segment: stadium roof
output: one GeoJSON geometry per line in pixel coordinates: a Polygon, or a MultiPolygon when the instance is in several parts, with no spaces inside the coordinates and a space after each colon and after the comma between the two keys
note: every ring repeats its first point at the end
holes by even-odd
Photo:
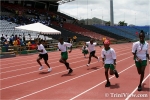
{"type": "Polygon", "coordinates": [[[34,1],[47,2],[52,2],[60,4],[68,3],[69,2],[76,1],[74,0],[34,0],[34,1]]]}
{"type": "Polygon", "coordinates": [[[58,2],[56,3],[63,4],[69,2],[76,1],[74,0],[54,0],[58,2]]]}

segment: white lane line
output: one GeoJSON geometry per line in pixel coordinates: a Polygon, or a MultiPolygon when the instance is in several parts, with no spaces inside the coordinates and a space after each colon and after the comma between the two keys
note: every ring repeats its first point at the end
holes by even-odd
{"type": "MultiPolygon", "coordinates": [[[[85,74],[79,76],[68,80],[57,84],[43,89],[32,93],[21,97],[16,99],[17,100],[19,100],[32,95],[42,92],[49,89],[60,85],[71,81],[79,78],[92,73],[97,71],[103,68],[100,68],[100,69],[92,71],[93,72],[89,72],[85,74]]],[[[119,74],[125,71],[135,65],[133,63],[133,65],[121,71],[119,74]]],[[[100,83],[100,84],[104,83],[106,80],[100,83]]],[[[100,85],[96,85],[95,87],[99,86],[100,85]]],[[[110,79],[114,77],[113,75],[110,79]]],[[[92,88],[93,90],[93,87],[92,88]]],[[[71,100],[72,100],[72,99],[71,98],[71,100]]]]}
{"type": "MultiPolygon", "coordinates": [[[[12,67],[4,67],[4,68],[0,68],[0,69],[8,69],[8,68],[13,68],[13,67],[22,66],[22,65],[29,65],[29,64],[34,64],[34,63],[37,64],[36,59],[33,60],[31,61],[35,61],[31,63],[28,62],[28,63],[26,63],[27,61],[25,61],[25,63],[24,62],[21,62],[21,63],[24,63],[24,64],[16,64],[16,63],[12,63],[12,64],[16,64],[15,66],[14,65],[13,66],[12,65],[8,65],[12,67]]],[[[52,63],[57,63],[52,61],[56,61],[57,60],[57,62],[59,62],[58,60],[59,60],[60,57],[59,58],[58,57],[56,59],[52,58],[50,60],[47,61],[52,64],[52,63]]],[[[81,56],[81,54],[70,57],[72,58],[72,57],[78,57],[79,58],[79,56],[81,56]]],[[[81,57],[80,57],[81,58],[81,57]]],[[[70,60],[70,59],[69,60],[70,60]]],[[[20,63],[20,62],[19,62],[20,63]]]]}
{"type": "MultiPolygon", "coordinates": [[[[31,82],[42,79],[47,77],[56,75],[67,71],[63,71],[61,72],[55,73],[51,75],[45,76],[40,78],[36,78],[36,79],[24,82],[17,84],[6,87],[0,89],[1,90],[7,89],[13,87],[27,83],[31,82]]],[[[80,66],[72,69],[77,69],[83,67],[85,67],[85,65],[80,66]]],[[[133,56],[130,56],[130,57],[123,59],[117,62],[117,63],[125,60],[133,56]]],[[[96,62],[92,62],[94,63],[90,63],[93,64],[98,63],[96,62]]],[[[103,67],[102,66],[102,68],[103,68],[103,67]]]]}
{"type": "MultiPolygon", "coordinates": [[[[29,67],[18,69],[8,71],[2,72],[0,74],[4,73],[11,72],[24,69],[33,68],[35,66],[31,67],[33,66],[29,67]]],[[[119,56],[130,53],[131,52],[126,52],[128,53],[123,53],[119,55],[117,56],[119,56]]],[[[58,61],[54,62],[52,63],[58,63],[58,61]]],[[[72,58],[75,59],[77,58],[72,58]]],[[[71,60],[73,59],[68,59],[71,60]]],[[[28,63],[31,64],[33,63],[28,63]]],[[[36,63],[37,65],[37,62],[36,63]]],[[[50,64],[51,64],[51,63],[50,62],[50,64]]],[[[20,65],[19,64],[19,66],[20,66],[20,65]]]]}
{"type": "MultiPolygon", "coordinates": [[[[137,87],[138,88],[137,86],[132,92],[132,93],[128,95],[128,97],[124,100],[128,100],[131,96],[132,98],[132,96],[135,91],[137,91],[137,87]]],[[[146,76],[142,83],[146,81],[150,76],[150,74],[148,74],[147,77],[146,76]]]]}
{"type": "MultiPolygon", "coordinates": [[[[21,61],[20,62],[14,61],[12,62],[11,60],[11,63],[6,62],[8,63],[6,64],[2,64],[2,66],[8,65],[11,64],[9,65],[13,64],[16,64],[16,65],[21,62],[23,63],[24,62],[31,61],[35,61],[36,60],[31,60],[21,59],[21,61]],[[26,61],[24,61],[24,60],[25,60],[26,61]],[[13,62],[14,62],[15,63],[13,63],[13,62]]],[[[55,53],[54,57],[53,56],[49,54],[50,58],[53,58],[55,57],[57,60],[58,55],[57,58],[55,53]]],[[[124,48],[122,49],[116,49],[119,50],[125,51],[127,50],[129,49],[124,48]],[[126,49],[126,50],[125,50],[125,49],[126,49]]],[[[75,55],[76,57],[76,54],[73,53],[73,57],[75,55]]],[[[84,55],[82,53],[79,55],[84,55]]],[[[60,55],[58,53],[59,57],[60,55]]],[[[69,56],[72,57],[72,55],[69,56]]],[[[2,69],[1,67],[0,69],[2,69]]],[[[122,51],[120,51],[120,52],[121,52],[122,51]]],[[[29,58],[29,57],[28,56],[28,58],[29,58]]],[[[33,57],[32,56],[32,58],[33,58],[33,57]]],[[[7,67],[6,66],[6,68],[7,68],[7,67]]]]}
{"type": "MultiPolygon", "coordinates": [[[[39,66],[39,65],[36,65],[36,66],[26,67],[27,68],[17,69],[17,70],[11,70],[11,71],[1,72],[0,74],[2,74],[2,73],[14,72],[14,71],[22,70],[23,69],[33,68],[39,66]]],[[[0,79],[0,80],[8,79],[12,77],[12,78],[17,76],[26,75],[26,73],[25,74],[17,75],[16,76],[7,77],[7,78],[2,78],[2,79],[0,79]]],[[[77,63],[78,62],[84,61],[88,59],[82,60],[75,62],[69,64],[77,63]]],[[[124,53],[117,56],[118,57],[122,55],[128,54],[128,52],[127,53],[124,53]]],[[[60,65],[56,67],[54,67],[55,68],[59,67],[59,66],[63,66],[63,65],[60,65]]],[[[37,72],[37,71],[34,71],[34,72],[37,72]]],[[[30,73],[33,73],[33,72],[30,72],[30,73]]],[[[29,74],[28,72],[27,74],[29,74]]],[[[73,58],[76,59],[76,58],[73,58]]],[[[131,56],[130,56],[131,57],[131,56]]],[[[71,59],[70,59],[71,60],[71,59]]],[[[53,67],[52,67],[53,68],[53,67]]]]}
{"type": "MultiPolygon", "coordinates": [[[[82,95],[86,93],[95,88],[99,86],[108,80],[105,80],[96,85],[92,87],[81,93],[77,95],[70,99],[71,100],[73,100],[82,95]]],[[[118,73],[120,74],[127,70],[135,65],[136,64],[134,64],[130,66],[118,73]]],[[[113,76],[108,79],[111,79],[116,76],[113,76]]]]}

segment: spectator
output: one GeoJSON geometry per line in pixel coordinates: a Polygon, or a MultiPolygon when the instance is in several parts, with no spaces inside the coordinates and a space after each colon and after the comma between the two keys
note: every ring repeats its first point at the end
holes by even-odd
{"type": "Polygon", "coordinates": [[[17,39],[13,41],[13,45],[16,46],[18,45],[18,43],[17,39]]]}
{"type": "Polygon", "coordinates": [[[75,36],[73,36],[73,42],[76,43],[76,41],[77,37],[75,36]]]}
{"type": "Polygon", "coordinates": [[[16,38],[13,42],[15,52],[16,50],[17,52],[17,48],[18,42],[16,38]]]}
{"type": "Polygon", "coordinates": [[[4,45],[6,49],[6,52],[8,52],[9,42],[6,40],[5,39],[4,45]]]}
{"type": "Polygon", "coordinates": [[[9,41],[10,45],[13,45],[13,36],[10,36],[9,41]]]}
{"type": "Polygon", "coordinates": [[[5,39],[2,33],[1,41],[4,42],[5,39]]]}
{"type": "Polygon", "coordinates": [[[31,43],[30,39],[27,44],[28,50],[30,50],[31,43]]]}

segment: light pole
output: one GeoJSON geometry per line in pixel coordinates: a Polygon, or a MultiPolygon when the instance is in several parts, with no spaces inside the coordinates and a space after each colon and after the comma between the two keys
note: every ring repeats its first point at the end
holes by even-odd
{"type": "Polygon", "coordinates": [[[136,25],[136,12],[135,14],[135,27],[136,25]]]}
{"type": "Polygon", "coordinates": [[[92,8],[91,11],[91,26],[92,24],[92,20],[93,22],[92,17],[92,8]]]}
{"type": "Polygon", "coordinates": [[[87,1],[87,26],[88,24],[88,0],[87,1]]]}
{"type": "Polygon", "coordinates": [[[102,26],[103,24],[103,8],[102,10],[102,26]]]}
{"type": "Polygon", "coordinates": [[[113,0],[110,0],[110,26],[114,26],[114,19],[113,6],[113,0]]]}
{"type": "Polygon", "coordinates": [[[78,0],[76,0],[77,4],[77,18],[79,21],[79,17],[78,14],[79,16],[78,11],[78,0]]]}

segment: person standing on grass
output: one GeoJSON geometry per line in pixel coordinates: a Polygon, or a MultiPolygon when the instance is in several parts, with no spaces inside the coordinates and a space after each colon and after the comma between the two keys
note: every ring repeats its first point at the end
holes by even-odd
{"type": "Polygon", "coordinates": [[[65,64],[65,65],[67,69],[68,70],[69,70],[68,74],[71,74],[73,71],[69,65],[68,61],[67,63],[68,55],[67,48],[70,47],[70,49],[69,53],[71,53],[72,49],[72,44],[70,43],[65,42],[64,43],[63,38],[59,38],[58,48],[60,52],[61,50],[61,57],[59,61],[61,63],[65,64]]]}
{"type": "Polygon", "coordinates": [[[95,53],[96,52],[95,47],[97,45],[96,41],[94,44],[93,41],[95,40],[91,39],[90,42],[86,42],[86,44],[90,53],[88,62],[87,67],[91,66],[90,65],[91,59],[93,57],[99,60],[97,61],[99,62],[100,61],[99,57],[96,56],[95,53]]]}
{"type": "Polygon", "coordinates": [[[109,46],[110,45],[110,41],[106,39],[104,42],[104,47],[101,52],[102,62],[103,60],[102,64],[104,65],[105,71],[105,76],[107,81],[105,85],[105,87],[109,87],[111,85],[109,79],[108,72],[109,70],[110,75],[116,74],[115,75],[117,79],[119,76],[117,71],[115,67],[116,67],[116,54],[114,49],[109,46]]]}
{"type": "Polygon", "coordinates": [[[37,49],[39,52],[39,56],[37,60],[37,61],[40,66],[39,70],[42,70],[43,68],[42,64],[41,64],[40,60],[43,58],[45,63],[48,67],[48,72],[52,71],[52,67],[51,69],[50,66],[48,63],[48,55],[46,50],[43,45],[41,40],[39,40],[38,39],[37,44],[38,49],[37,49]]]}
{"type": "Polygon", "coordinates": [[[145,69],[147,65],[147,58],[149,60],[150,59],[149,56],[148,49],[149,51],[148,47],[149,49],[149,44],[144,40],[145,38],[145,34],[142,29],[141,32],[139,34],[139,41],[138,41],[134,43],[133,44],[132,48],[132,52],[134,56],[135,63],[138,73],[140,76],[140,81],[138,87],[138,91],[141,91],[142,89],[142,85],[141,85],[144,78],[145,70],[145,69]]]}

